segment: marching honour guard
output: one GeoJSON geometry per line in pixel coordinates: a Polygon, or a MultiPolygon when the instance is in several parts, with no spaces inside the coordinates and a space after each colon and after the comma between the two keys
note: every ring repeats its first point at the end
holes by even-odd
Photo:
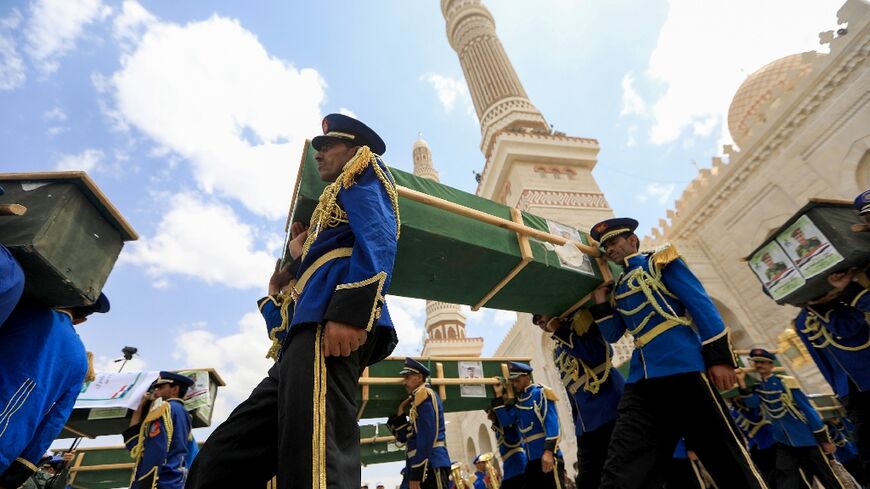
{"type": "Polygon", "coordinates": [[[617,414],[617,407],[624,388],[624,378],[620,372],[611,367],[612,348],[603,337],[587,311],[566,319],[538,314],[533,316],[533,322],[544,331],[552,334],[555,345],[553,357],[572,407],[578,451],[579,466],[578,489],[595,489],[599,487],[606,456],[617,414]]]}
{"type": "Polygon", "coordinates": [[[425,366],[411,358],[406,358],[400,374],[403,378],[403,384],[410,397],[400,405],[400,413],[389,418],[388,424],[398,443],[406,444],[407,455],[407,478],[410,489],[430,488],[441,489],[448,489],[451,464],[446,446],[444,417],[442,404],[438,395],[425,383],[430,372],[425,366]],[[403,412],[408,407],[407,417],[403,412]]]}
{"type": "Polygon", "coordinates": [[[820,417],[798,385],[796,379],[786,376],[781,377],[773,374],[775,355],[761,348],[755,348],[750,351],[750,360],[762,380],[749,391],[741,374],[738,382],[747,406],[760,408],[766,420],[771,423],[776,444],[776,489],[796,489],[802,486],[800,468],[810,482],[814,475],[825,489],[842,489],[843,485],[834,473],[824,453],[833,454],[835,448],[820,417]]]}
{"type": "Polygon", "coordinates": [[[525,488],[560,488],[564,486],[564,469],[561,452],[558,447],[560,428],[555,402],[558,398],[550,388],[531,382],[532,366],[518,362],[509,362],[510,382],[516,396],[515,402],[506,402],[503,397],[503,390],[500,384],[495,385],[496,397],[493,401],[493,411],[497,417],[500,425],[505,427],[514,426],[519,430],[525,445],[527,460],[524,482],[525,488]]]}
{"type": "Polygon", "coordinates": [[[665,473],[680,437],[694,451],[719,487],[738,488],[765,488],[766,484],[751,460],[717,390],[730,388],[736,383],[735,362],[726,328],[719,313],[699,281],[680,257],[676,249],[669,245],[651,253],[639,253],[639,238],[633,233],[639,222],[629,218],[612,218],[596,224],[589,234],[599,243],[608,259],[623,266],[623,273],[617,278],[610,299],[608,289],[603,286],[593,292],[595,304],[590,310],[604,338],[615,344],[627,331],[634,339],[634,347],[624,393],[618,408],[619,414],[611,439],[601,487],[625,489],[656,487],[664,482],[665,473]]]}
{"type": "Polygon", "coordinates": [[[495,433],[496,440],[502,464],[502,474],[501,489],[522,489],[527,461],[525,449],[520,432],[515,425],[501,426],[494,411],[490,409],[487,414],[492,424],[492,428],[495,433]]]}
{"type": "Polygon", "coordinates": [[[193,489],[221,489],[225,487],[262,487],[275,476],[278,489],[344,488],[360,486],[360,453],[356,395],[360,375],[366,367],[386,357],[398,343],[385,299],[389,287],[399,235],[398,195],[393,177],[382,158],[387,146],[377,133],[359,120],[340,114],[329,114],[322,120],[322,133],[311,140],[320,178],[327,183],[308,223],[292,222],[286,256],[294,261],[278,265],[269,283],[268,295],[257,303],[266,321],[266,329],[272,345],[266,355],[277,361],[253,392],[208,439],[192,465],[188,486],[193,489]]]}
{"type": "Polygon", "coordinates": [[[186,376],[170,372],[161,371],[159,376],[132,416],[130,426],[123,434],[126,446],[134,460],[135,467],[130,489],[182,489],[185,485],[188,450],[188,445],[192,436],[191,416],[186,410],[182,399],[193,384],[193,380],[186,376]]]}

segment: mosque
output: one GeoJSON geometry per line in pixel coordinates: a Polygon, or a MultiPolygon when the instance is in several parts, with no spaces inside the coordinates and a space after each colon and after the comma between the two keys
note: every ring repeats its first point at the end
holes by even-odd
{"type": "MultiPolygon", "coordinates": [[[[830,47],[829,53],[799,53],[775,60],[748,76],[732,98],[727,123],[736,146],[724,146],[724,156],[712,158],[712,165],[699,173],[643,243],[645,249],[669,242],[675,245],[699,277],[730,328],[735,350],[759,346],[779,350],[786,370],[799,379],[808,393],[831,392],[790,327],[797,308],[777,305],[766,296],[743,258],[810,198],[850,199],[870,186],[870,69],[867,59],[870,48],[870,4],[859,0],[847,0],[837,14],[841,30],[820,34],[820,41],[830,47]]],[[[493,16],[480,0],[440,0],[448,39],[459,58],[481,128],[480,148],[486,160],[476,192],[480,196],[585,230],[614,214],[592,174],[600,147],[595,139],[553,131],[543,115],[529,99],[497,35],[493,16]]],[[[482,353],[483,339],[466,336],[465,318],[458,305],[427,301],[423,356],[477,357],[482,353]]],[[[561,383],[551,357],[552,341],[531,324],[530,314],[521,313],[493,356],[531,356],[538,382],[557,387],[561,383]]],[[[455,459],[471,460],[476,454],[495,450],[495,440],[483,412],[447,413],[447,448],[455,459]]],[[[414,174],[438,181],[438,174],[429,145],[421,139],[413,144],[414,174]]],[[[577,460],[570,407],[564,395],[558,406],[563,435],[560,445],[568,461],[577,460]]],[[[615,364],[627,361],[633,346],[625,337],[616,347],[615,364]]]]}

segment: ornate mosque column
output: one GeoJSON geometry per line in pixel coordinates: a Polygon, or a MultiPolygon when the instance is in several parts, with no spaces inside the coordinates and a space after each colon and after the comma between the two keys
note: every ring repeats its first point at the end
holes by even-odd
{"type": "Polygon", "coordinates": [[[481,149],[487,160],[477,190],[478,195],[567,224],[587,229],[595,223],[613,215],[604,196],[591,174],[597,161],[598,143],[595,139],[572,137],[551,129],[541,112],[531,103],[496,33],[492,15],[480,0],[440,0],[449,42],[457,54],[478,116],[482,136],[481,149]]]}
{"type": "MultiPolygon", "coordinates": [[[[460,356],[479,357],[483,346],[483,338],[466,338],[466,318],[462,313],[459,305],[435,301],[427,301],[425,326],[427,334],[422,352],[422,356],[460,356]]],[[[438,172],[434,167],[431,150],[425,140],[421,138],[416,141],[413,146],[413,153],[414,175],[436,181],[440,181],[438,172]]]]}

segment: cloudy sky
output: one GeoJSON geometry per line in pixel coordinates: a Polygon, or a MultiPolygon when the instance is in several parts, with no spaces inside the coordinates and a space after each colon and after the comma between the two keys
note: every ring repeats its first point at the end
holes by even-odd
{"type": "MultiPolygon", "coordinates": [[[[0,170],[15,171],[86,169],[139,232],[142,239],[127,246],[105,289],[112,301],[112,312],[82,325],[80,334],[103,368],[111,368],[123,345],[136,345],[141,351],[132,368],[163,369],[210,366],[217,368],[229,384],[220,394],[215,420],[223,419],[265,373],[268,342],[254,302],[262,296],[282,239],[282,230],[303,140],[319,132],[322,115],[339,111],[354,114],[376,128],[388,143],[385,158],[391,166],[411,170],[411,147],[420,132],[428,142],[443,183],[474,192],[473,172],[482,170],[478,127],[457,57],[447,42],[438,0],[340,2],[221,1],[11,0],[0,5],[0,170]]],[[[732,96],[746,76],[772,60],[797,52],[826,49],[818,43],[818,32],[835,29],[840,0],[733,0],[729,2],[666,1],[490,0],[500,38],[531,99],[558,131],[599,140],[602,149],[594,174],[616,214],[637,216],[645,233],[657,223],[692,178],[730,140],[724,120],[732,96]]],[[[401,341],[397,354],[420,351],[424,315],[421,301],[393,297],[389,300],[401,341]]],[[[469,335],[485,337],[485,353],[492,353],[515,316],[501,310],[469,314],[469,335]]],[[[390,479],[399,469],[392,465],[366,469],[364,479],[390,479]]]]}

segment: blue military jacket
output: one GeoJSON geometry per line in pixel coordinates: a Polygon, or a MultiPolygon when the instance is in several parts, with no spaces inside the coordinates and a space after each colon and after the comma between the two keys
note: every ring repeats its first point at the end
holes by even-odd
{"type": "Polygon", "coordinates": [[[838,426],[826,425],[829,436],[836,447],[835,455],[836,459],[842,463],[846,463],[858,457],[857,446],[851,441],[851,424],[844,418],[838,426]]]}
{"type": "Polygon", "coordinates": [[[745,405],[751,408],[760,408],[766,420],[770,422],[775,442],[792,447],[803,447],[812,446],[829,441],[825,427],[820,417],[793,377],[772,375],[754,386],[750,395],[744,397],[745,405]]]}
{"type": "Polygon", "coordinates": [[[521,436],[516,426],[502,426],[497,421],[492,425],[494,430],[502,465],[503,480],[507,480],[524,474],[527,461],[524,444],[521,436]]]}
{"type": "Polygon", "coordinates": [[[759,406],[751,407],[747,406],[742,398],[737,397],[732,400],[730,413],[736,424],[747,441],[750,449],[754,448],[764,450],[772,447],[775,443],[771,421],[766,420],[759,406]]]}
{"type": "Polygon", "coordinates": [[[553,353],[555,363],[571,403],[574,416],[575,430],[577,436],[590,432],[616,419],[618,404],[624,390],[624,379],[619,371],[613,369],[611,364],[612,348],[602,336],[597,325],[592,324],[584,334],[578,335],[569,324],[565,324],[552,336],[556,343],[553,353]]]}
{"type": "Polygon", "coordinates": [[[524,391],[516,394],[516,402],[512,404],[503,404],[500,399],[495,399],[493,409],[501,425],[505,427],[515,426],[522,437],[525,447],[527,458],[527,463],[540,460],[545,449],[552,450],[557,457],[561,457],[561,453],[557,446],[561,433],[555,402],[556,398],[552,390],[547,387],[537,384],[530,384],[524,391]]]}
{"type": "Polygon", "coordinates": [[[81,389],[88,365],[85,349],[72,324],[72,317],[67,313],[45,308],[38,308],[18,305],[0,328],[0,486],[16,487],[34,472],[37,464],[51,443],[61,431],[71,412],[76,399],[81,389]],[[11,483],[22,477],[17,484],[11,483]]]}
{"type": "Polygon", "coordinates": [[[133,425],[124,432],[125,445],[131,452],[135,465],[134,477],[131,483],[131,489],[183,489],[187,473],[188,444],[192,436],[191,416],[185,409],[183,401],[179,399],[170,399],[157,408],[150,410],[141,424],[133,425]]]}
{"type": "Polygon", "coordinates": [[[677,253],[673,246],[669,245],[657,252],[637,254],[625,258],[624,272],[617,280],[611,303],[597,304],[590,309],[606,340],[615,343],[627,332],[634,338],[635,347],[630,363],[629,384],[647,378],[654,378],[689,372],[704,372],[709,366],[720,364],[736,367],[726,328],[720,314],[700,282],[677,253]]]}
{"type": "Polygon", "coordinates": [[[870,296],[867,289],[853,281],[843,292],[840,297],[829,303],[807,306],[802,309],[795,320],[795,331],[804,343],[819,369],[838,397],[843,398],[849,394],[849,380],[862,392],[870,391],[870,371],[867,367],[870,363],[870,328],[866,316],[870,311],[870,296]]]}
{"type": "Polygon", "coordinates": [[[442,404],[440,398],[429,386],[424,384],[416,389],[411,395],[412,401],[408,417],[401,416],[391,417],[388,424],[398,443],[406,445],[407,464],[409,468],[409,481],[422,481],[424,477],[431,473],[428,468],[451,467],[450,458],[446,447],[445,432],[445,424],[442,404]]]}
{"type": "Polygon", "coordinates": [[[386,166],[379,158],[363,165],[351,160],[336,181],[327,186],[313,215],[302,256],[297,258],[290,268],[296,276],[286,295],[263,298],[259,303],[261,311],[271,301],[273,310],[279,310],[286,303],[284,310],[286,321],[267,323],[273,344],[272,356],[290,328],[298,324],[321,323],[331,320],[351,324],[371,332],[374,326],[393,327],[385,301],[385,295],[389,287],[399,236],[398,200],[394,181],[386,166]]]}
{"type": "Polygon", "coordinates": [[[25,281],[24,273],[21,267],[6,247],[0,244],[0,327],[3,324],[17,304],[22,294],[25,281]]]}
{"type": "Polygon", "coordinates": [[[474,484],[473,482],[474,489],[488,489],[486,481],[486,474],[480,471],[476,471],[474,475],[475,477],[474,484]]]}

